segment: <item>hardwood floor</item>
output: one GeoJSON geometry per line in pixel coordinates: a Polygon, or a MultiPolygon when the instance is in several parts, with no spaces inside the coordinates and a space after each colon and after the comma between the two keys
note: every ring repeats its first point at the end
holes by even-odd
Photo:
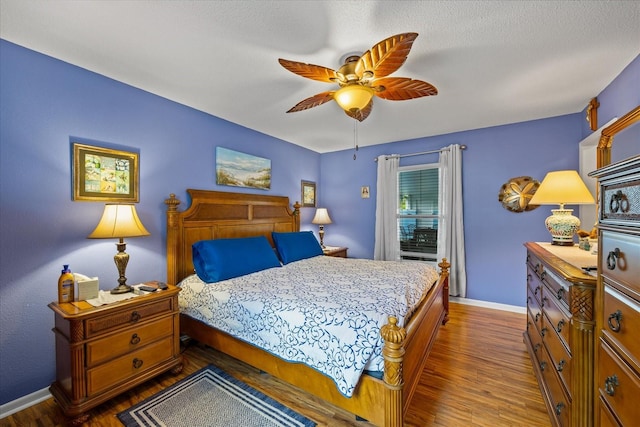
{"type": "MultiPolygon", "coordinates": [[[[522,340],[522,333],[525,327],[525,315],[502,311],[452,303],[449,323],[440,331],[408,413],[406,427],[444,426],[510,426],[545,427],[551,425],[522,340]]],[[[184,352],[185,366],[181,375],[164,374],[92,410],[90,421],[82,426],[102,427],[121,426],[116,414],[208,364],[214,364],[277,400],[317,422],[319,426],[347,426],[370,427],[370,423],[355,420],[352,414],[331,406],[272,377],[211,349],[197,345],[188,345],[184,352]]],[[[0,420],[0,426],[65,426],[65,418],[52,398],[0,420]]]]}

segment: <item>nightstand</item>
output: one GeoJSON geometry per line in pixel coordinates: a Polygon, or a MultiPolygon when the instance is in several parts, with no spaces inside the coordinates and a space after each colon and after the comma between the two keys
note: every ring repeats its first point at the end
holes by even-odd
{"type": "Polygon", "coordinates": [[[50,391],[70,421],[70,425],[80,425],[88,419],[90,409],[133,387],[169,370],[176,374],[182,371],[182,358],[180,354],[178,294],[181,289],[169,284],[168,289],[134,297],[121,302],[95,307],[84,301],[69,303],[52,303],[48,305],[55,313],[56,381],[51,384],[50,391]]]}
{"type": "Polygon", "coordinates": [[[348,248],[344,247],[325,246],[323,249],[324,255],[328,256],[337,257],[347,258],[347,252],[348,248]]]}

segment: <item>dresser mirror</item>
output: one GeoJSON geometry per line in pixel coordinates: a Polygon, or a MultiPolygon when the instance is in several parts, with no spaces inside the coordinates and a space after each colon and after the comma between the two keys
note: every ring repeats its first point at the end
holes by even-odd
{"type": "Polygon", "coordinates": [[[597,149],[597,154],[596,165],[598,169],[608,165],[611,163],[611,153],[614,137],[615,135],[628,128],[640,121],[640,104],[609,126],[603,129],[597,149]]]}

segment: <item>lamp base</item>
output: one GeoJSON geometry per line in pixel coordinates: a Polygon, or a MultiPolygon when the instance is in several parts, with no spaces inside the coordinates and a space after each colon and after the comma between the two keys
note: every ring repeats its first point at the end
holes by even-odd
{"type": "Polygon", "coordinates": [[[545,224],[552,237],[552,245],[567,246],[574,246],[574,242],[573,237],[580,227],[580,219],[572,215],[573,209],[551,209],[552,215],[546,218],[545,224]]]}
{"type": "Polygon", "coordinates": [[[109,292],[112,294],[121,294],[131,292],[133,291],[133,288],[125,284],[126,285],[120,285],[109,292]]]}

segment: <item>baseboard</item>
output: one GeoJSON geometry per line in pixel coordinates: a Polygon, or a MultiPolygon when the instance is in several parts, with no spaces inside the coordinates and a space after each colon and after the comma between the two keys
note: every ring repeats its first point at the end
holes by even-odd
{"type": "Polygon", "coordinates": [[[47,387],[27,395],[14,400],[5,404],[0,405],[0,419],[2,419],[31,406],[39,403],[53,396],[49,392],[49,388],[47,387]]]}
{"type": "Polygon", "coordinates": [[[515,306],[511,305],[497,303],[472,299],[456,297],[450,297],[449,300],[456,303],[488,308],[500,310],[513,312],[517,313],[526,314],[526,307],[515,306]]]}

